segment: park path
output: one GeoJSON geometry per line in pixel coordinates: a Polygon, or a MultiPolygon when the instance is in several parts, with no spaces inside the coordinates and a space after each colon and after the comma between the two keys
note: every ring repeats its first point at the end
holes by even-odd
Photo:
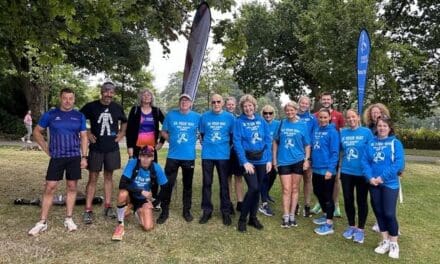
{"type": "MultiPolygon", "coordinates": [[[[425,162],[430,163],[435,163],[440,164],[440,157],[423,156],[411,155],[405,155],[406,160],[409,161],[425,162]]],[[[20,141],[3,140],[0,140],[0,146],[23,146],[27,144],[20,141]]],[[[125,139],[124,141],[119,143],[121,148],[125,148],[126,146],[125,139]]],[[[165,141],[164,148],[168,148],[168,143],[166,142],[165,141]]],[[[202,148],[201,147],[198,142],[196,148],[198,149],[202,148]]],[[[37,146],[37,144],[32,142],[31,146],[37,146]]]]}

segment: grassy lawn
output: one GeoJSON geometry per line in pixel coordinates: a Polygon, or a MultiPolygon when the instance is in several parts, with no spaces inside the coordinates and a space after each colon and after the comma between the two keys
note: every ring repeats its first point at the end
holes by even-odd
{"type": "MultiPolygon", "coordinates": [[[[336,234],[324,237],[312,233],[315,226],[310,219],[299,217],[298,221],[299,227],[285,230],[280,227],[281,216],[280,185],[278,180],[270,194],[276,198],[275,217],[259,216],[265,230],[259,231],[249,227],[247,233],[243,234],[236,231],[237,216],[233,218],[234,224],[229,227],[222,226],[218,200],[218,180],[214,185],[216,189],[213,193],[215,212],[212,219],[205,225],[197,224],[200,214],[201,186],[200,160],[197,161],[193,192],[193,213],[196,219],[191,223],[186,223],[181,216],[181,198],[182,184],[179,175],[177,195],[173,194],[169,221],[148,233],[143,232],[131,216],[126,222],[126,234],[122,242],[114,242],[110,240],[116,222],[103,219],[101,215],[102,208],[95,208],[96,220],[92,225],[82,225],[82,206],[76,206],[73,219],[79,224],[79,231],[69,234],[63,228],[64,207],[53,207],[49,216],[49,230],[38,237],[28,237],[27,232],[39,218],[39,207],[12,205],[15,198],[33,198],[40,197],[43,189],[44,178],[49,158],[39,151],[21,151],[13,147],[0,147],[0,173],[2,180],[0,187],[0,220],[2,224],[0,228],[0,263],[195,263],[371,263],[392,263],[390,257],[374,254],[373,249],[379,241],[379,236],[370,229],[375,220],[371,209],[368,219],[365,244],[360,245],[344,239],[341,234],[347,224],[345,217],[335,220],[336,234]]],[[[439,248],[440,214],[436,205],[440,199],[438,173],[440,165],[432,164],[408,163],[403,181],[404,203],[398,205],[398,217],[402,234],[400,239],[401,257],[400,261],[407,263],[436,263],[440,258],[439,248]]],[[[84,170],[82,179],[79,184],[79,190],[84,192],[87,175],[84,170]]],[[[121,172],[120,170],[115,173],[115,195],[121,172]]],[[[102,195],[102,177],[98,188],[97,195],[102,195]]],[[[165,151],[161,151],[159,160],[163,165],[165,151]]],[[[65,181],[60,184],[59,194],[64,192],[65,181]]]]}
{"type": "Polygon", "coordinates": [[[440,150],[431,150],[413,149],[405,149],[405,154],[410,155],[425,156],[436,157],[440,157],[440,150]]]}

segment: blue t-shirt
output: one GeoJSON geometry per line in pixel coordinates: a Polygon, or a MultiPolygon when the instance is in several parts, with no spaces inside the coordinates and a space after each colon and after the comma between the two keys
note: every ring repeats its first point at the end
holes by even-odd
{"type": "Polygon", "coordinates": [[[309,112],[306,112],[302,114],[298,113],[297,115],[300,119],[302,121],[306,123],[308,128],[309,135],[311,135],[313,134],[313,130],[317,128],[319,125],[317,119],[314,115],[309,112]]]}
{"type": "Polygon", "coordinates": [[[50,157],[55,158],[76,157],[81,155],[80,148],[81,143],[79,133],[86,130],[86,120],[84,115],[80,112],[76,110],[63,111],[58,108],[55,108],[43,114],[39,121],[38,125],[43,128],[48,128],[50,133],[49,148],[50,157]]]}
{"type": "Polygon", "coordinates": [[[268,124],[261,116],[256,114],[254,119],[249,119],[246,115],[242,114],[236,119],[234,127],[233,138],[233,142],[234,148],[237,154],[240,165],[244,165],[245,163],[249,162],[253,164],[258,165],[264,164],[272,161],[272,141],[268,124]],[[244,151],[259,151],[263,150],[264,148],[264,152],[261,160],[253,161],[247,159],[244,151]]]}
{"type": "Polygon", "coordinates": [[[282,166],[291,165],[305,159],[305,147],[310,145],[310,137],[308,133],[308,129],[307,125],[303,122],[299,121],[295,122],[291,122],[285,119],[281,122],[279,133],[274,134],[274,140],[278,142],[277,159],[278,165],[282,166]]]}
{"type": "Polygon", "coordinates": [[[383,181],[383,185],[392,189],[398,189],[400,186],[398,173],[404,169],[404,149],[401,142],[393,136],[390,136],[384,139],[380,139],[376,137],[369,141],[364,155],[362,161],[363,172],[368,181],[372,178],[381,177],[383,181]]]}
{"type": "Polygon", "coordinates": [[[341,150],[343,154],[342,158],[341,171],[342,173],[357,176],[363,176],[361,161],[368,143],[373,137],[373,135],[370,129],[363,127],[359,127],[354,130],[350,128],[343,128],[340,133],[341,143],[341,150]]]}
{"type": "Polygon", "coordinates": [[[273,120],[269,123],[268,124],[270,132],[271,139],[273,140],[274,136],[274,134],[278,131],[280,123],[280,121],[278,120],[273,120]]]}
{"type": "MultiPolygon", "coordinates": [[[[151,179],[150,170],[139,167],[138,174],[130,184],[130,188],[140,190],[151,191],[151,179]]],[[[154,169],[156,174],[156,180],[159,185],[163,185],[168,182],[167,178],[163,170],[159,164],[153,162],[154,169]]],[[[129,159],[125,168],[124,169],[122,176],[130,180],[131,180],[133,172],[137,164],[138,159],[129,159]]],[[[135,197],[139,199],[145,198],[142,195],[138,196],[134,193],[135,197]]]]}
{"type": "Polygon", "coordinates": [[[339,147],[340,143],[339,138],[339,134],[336,129],[334,125],[330,124],[323,127],[321,126],[315,129],[311,138],[312,144],[311,150],[312,166],[313,172],[318,174],[323,175],[328,171],[335,175],[336,173],[336,169],[339,158],[339,147]]]}
{"type": "Polygon", "coordinates": [[[230,156],[230,139],[233,131],[233,127],[235,119],[233,115],[227,111],[223,111],[219,113],[216,113],[211,110],[206,112],[201,116],[199,130],[201,134],[203,134],[202,148],[201,155],[202,159],[228,160],[230,156]]]}
{"type": "Polygon", "coordinates": [[[161,130],[168,132],[169,136],[168,141],[169,141],[168,158],[176,159],[181,160],[196,160],[196,151],[195,149],[200,118],[200,114],[193,111],[189,111],[189,112],[185,114],[181,113],[178,109],[174,109],[167,113],[161,130]]]}

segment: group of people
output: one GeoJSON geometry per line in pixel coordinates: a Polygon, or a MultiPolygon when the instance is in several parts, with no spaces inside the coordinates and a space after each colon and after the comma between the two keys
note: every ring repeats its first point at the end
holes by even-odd
{"type": "Polygon", "coordinates": [[[164,224],[170,215],[169,205],[180,166],[182,173],[182,215],[186,222],[192,222],[192,188],[196,156],[196,141],[201,140],[202,191],[200,224],[205,224],[211,219],[214,208],[211,198],[215,167],[219,181],[220,199],[220,209],[223,224],[227,226],[232,224],[231,216],[237,212],[238,216],[237,230],[244,233],[249,225],[259,230],[264,228],[257,216],[258,211],[270,217],[274,214],[268,203],[274,199],[268,194],[279,173],[282,189],[282,214],[281,228],[297,227],[296,215],[300,212],[298,202],[301,178],[304,184],[304,199],[303,216],[308,217],[312,216],[311,201],[312,188],[318,202],[318,206],[324,214],[312,221],[319,226],[314,231],[321,236],[334,233],[333,218],[338,209],[337,195],[341,181],[348,226],[342,236],[363,244],[365,224],[368,212],[367,196],[370,191],[371,202],[383,240],[374,251],[381,254],[389,252],[389,257],[398,258],[399,254],[396,206],[399,187],[399,174],[404,168],[404,156],[402,144],[395,136],[388,109],[383,104],[375,104],[366,109],[364,116],[365,127],[361,126],[359,114],[351,108],[345,112],[346,125],[342,113],[332,109],[333,100],[330,93],[323,93],[320,98],[321,108],[314,114],[310,113],[311,100],[307,97],[301,97],[297,103],[290,101],[283,106],[285,119],[275,121],[275,109],[269,105],[262,107],[261,114],[257,112],[257,100],[250,94],[243,95],[238,102],[241,114],[237,115],[235,110],[237,103],[234,97],[223,98],[219,93],[211,96],[211,109],[200,115],[192,110],[192,97],[187,94],[180,95],[178,108],[171,110],[165,115],[154,104],[154,96],[150,90],[141,91],[138,105],[132,107],[127,118],[121,106],[112,101],[116,88],[112,82],[105,82],[101,88],[101,98],[85,105],[80,111],[74,110],[75,94],[68,88],[60,91],[60,106],[44,114],[34,130],[34,139],[51,158],[47,172],[40,221],[29,231],[29,235],[37,235],[47,229],[47,217],[57,185],[65,171],[67,184],[66,215],[64,223],[68,231],[76,231],[77,225],[71,220],[78,182],[81,177],[81,168],[89,170],[89,177],[86,189],[86,204],[83,219],[85,224],[92,224],[94,217],[92,203],[100,170],[104,169],[104,216],[119,220],[111,239],[122,240],[124,235],[124,219],[132,211],[145,231],[153,229],[155,223],[164,224]],[[112,207],[113,171],[122,167],[118,142],[125,136],[129,159],[120,179],[116,208],[112,207]],[[167,140],[169,145],[164,169],[157,163],[157,152],[167,140]],[[45,129],[50,129],[50,140],[48,146],[42,134],[45,129]],[[233,205],[230,195],[235,188],[237,205],[233,205]],[[161,210],[159,217],[154,221],[153,209],[161,210]],[[243,195],[243,178],[247,185],[247,192],[243,195]],[[90,120],[90,130],[86,129],[86,119],[90,120]],[[358,219],[356,223],[355,196],[358,219]]]}

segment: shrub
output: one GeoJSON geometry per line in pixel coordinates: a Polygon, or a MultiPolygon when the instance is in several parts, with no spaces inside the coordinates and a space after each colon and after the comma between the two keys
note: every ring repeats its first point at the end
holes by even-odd
{"type": "Polygon", "coordinates": [[[2,109],[0,109],[0,132],[3,134],[9,134],[8,139],[9,137],[13,138],[22,137],[26,132],[22,119],[12,115],[2,109]]]}
{"type": "Polygon", "coordinates": [[[398,137],[402,142],[405,148],[426,149],[431,149],[436,150],[440,149],[440,131],[430,130],[423,128],[419,129],[399,129],[396,133],[398,137]]]}

